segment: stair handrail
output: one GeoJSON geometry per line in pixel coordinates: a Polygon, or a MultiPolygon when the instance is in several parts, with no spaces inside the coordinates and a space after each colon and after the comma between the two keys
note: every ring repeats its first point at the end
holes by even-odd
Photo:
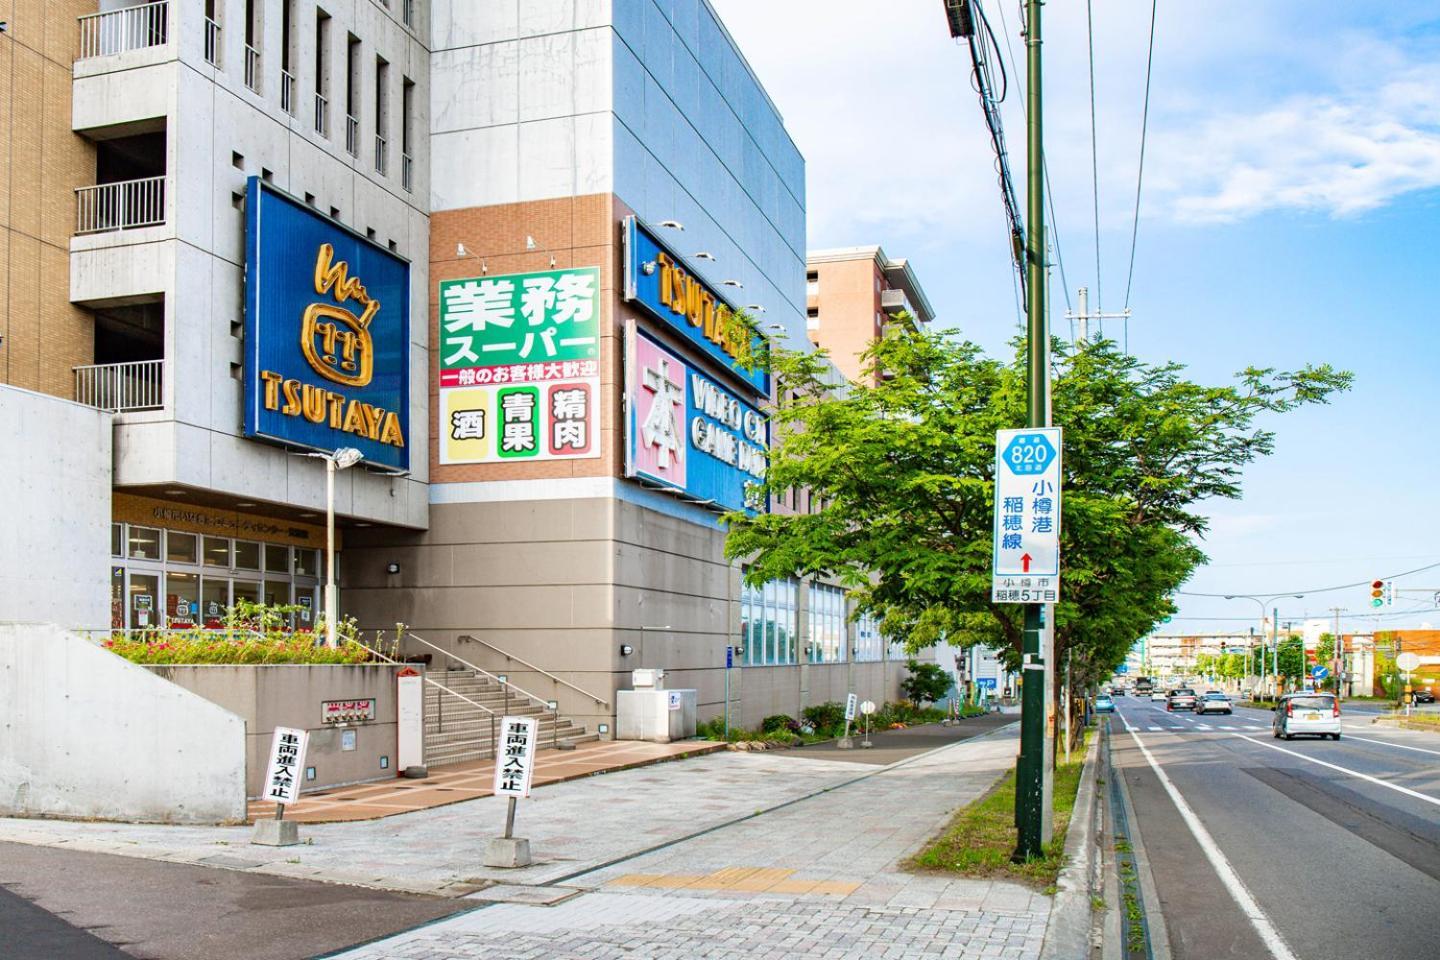
{"type": "MultiPolygon", "coordinates": [[[[422,673],[422,679],[427,683],[479,709],[493,719],[499,716],[496,712],[435,680],[422,673]]],[[[373,656],[390,665],[407,666],[405,662],[395,660],[383,652],[372,647],[357,638],[353,641],[365,649],[373,656]]]]}
{"type": "Polygon", "coordinates": [[[593,700],[596,704],[608,707],[611,703],[606,699],[602,698],[516,655],[510,653],[483,639],[468,634],[459,636],[458,640],[475,642],[487,647],[506,657],[507,661],[512,660],[550,679],[554,682],[567,687],[593,700]]]}
{"type": "Polygon", "coordinates": [[[469,662],[450,651],[436,645],[413,633],[406,631],[404,636],[421,644],[462,665],[478,674],[489,678],[505,688],[515,692],[539,705],[544,711],[558,714],[558,703],[552,706],[553,701],[547,700],[527,691],[510,681],[469,662]]]}

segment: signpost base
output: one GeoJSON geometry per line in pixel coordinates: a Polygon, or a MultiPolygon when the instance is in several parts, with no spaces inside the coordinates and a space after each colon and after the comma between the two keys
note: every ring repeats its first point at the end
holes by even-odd
{"type": "Polygon", "coordinates": [[[840,737],[836,742],[836,749],[851,749],[855,746],[852,738],[848,736],[840,737]]]}
{"type": "Polygon", "coordinates": [[[532,861],[528,838],[501,837],[489,839],[484,860],[484,866],[498,868],[517,868],[531,865],[532,861]]]}
{"type": "Polygon", "coordinates": [[[250,842],[255,845],[278,846],[286,846],[300,844],[297,821],[269,818],[256,820],[254,831],[250,842]]]}

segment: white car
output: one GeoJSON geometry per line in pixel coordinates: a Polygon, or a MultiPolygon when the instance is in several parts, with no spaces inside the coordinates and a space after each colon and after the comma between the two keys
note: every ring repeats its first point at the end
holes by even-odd
{"type": "Polygon", "coordinates": [[[1340,740],[1341,734],[1340,707],[1335,695],[1324,693],[1291,693],[1283,696],[1275,710],[1272,732],[1274,737],[1290,740],[1299,735],[1312,735],[1340,740]]]}
{"type": "Polygon", "coordinates": [[[1153,702],[1167,702],[1167,694],[1162,690],[1157,689],[1152,692],[1149,699],[1153,702]]]}

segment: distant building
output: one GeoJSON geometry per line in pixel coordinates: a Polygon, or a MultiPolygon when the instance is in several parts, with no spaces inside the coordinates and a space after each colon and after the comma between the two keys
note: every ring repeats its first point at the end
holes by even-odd
{"type": "Polygon", "coordinates": [[[812,343],[828,351],[835,365],[852,381],[862,381],[863,354],[901,311],[909,314],[915,324],[922,328],[934,320],[935,314],[907,259],[890,259],[879,245],[810,251],[807,256],[807,330],[812,343]]]}

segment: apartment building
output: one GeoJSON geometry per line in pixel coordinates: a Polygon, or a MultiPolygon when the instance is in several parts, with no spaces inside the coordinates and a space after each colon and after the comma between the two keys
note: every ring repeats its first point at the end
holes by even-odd
{"type": "Polygon", "coordinates": [[[813,345],[825,349],[846,378],[857,383],[864,378],[863,354],[902,311],[921,328],[934,321],[935,313],[907,259],[890,259],[879,245],[808,251],[806,262],[806,332],[813,345]]]}

